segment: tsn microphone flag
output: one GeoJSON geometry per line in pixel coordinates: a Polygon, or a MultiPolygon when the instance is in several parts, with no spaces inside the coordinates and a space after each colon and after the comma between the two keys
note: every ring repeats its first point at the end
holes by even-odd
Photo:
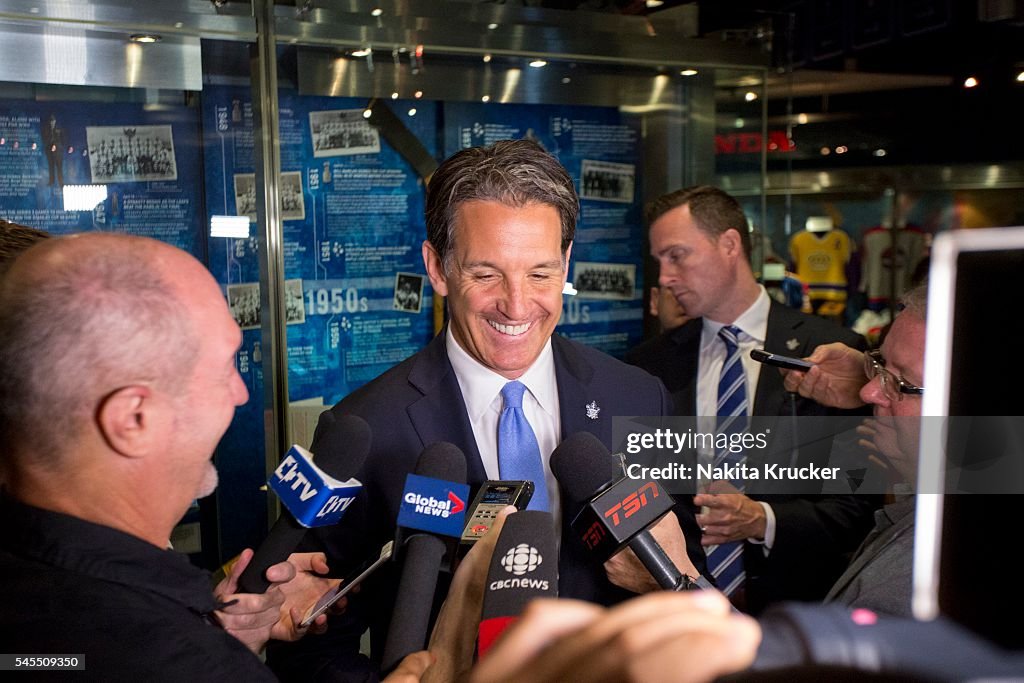
{"type": "Polygon", "coordinates": [[[344,483],[328,475],[315,465],[313,455],[301,446],[293,445],[268,480],[268,484],[298,523],[307,528],[333,525],[339,521],[362,487],[361,483],[353,477],[344,483]]]}
{"type": "Polygon", "coordinates": [[[397,521],[398,527],[405,527],[458,538],[462,533],[465,525],[466,503],[469,497],[470,487],[466,484],[453,482],[412,474],[408,474],[397,521]]]}

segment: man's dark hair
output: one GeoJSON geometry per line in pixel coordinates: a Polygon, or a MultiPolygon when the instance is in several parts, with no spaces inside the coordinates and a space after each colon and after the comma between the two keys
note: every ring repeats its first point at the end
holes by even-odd
{"type": "Polygon", "coordinates": [[[739,234],[744,253],[749,263],[752,249],[747,217],[736,199],[716,187],[703,185],[680,189],[661,196],[647,204],[645,208],[645,219],[648,226],[673,209],[687,205],[698,227],[710,238],[714,240],[731,228],[736,230],[739,234]]]}
{"type": "Polygon", "coordinates": [[[49,233],[22,225],[10,222],[0,217],[0,273],[4,270],[9,263],[21,253],[38,242],[50,237],[49,233]]]}
{"type": "Polygon", "coordinates": [[[465,149],[446,159],[431,177],[426,194],[426,224],[428,240],[438,254],[445,271],[449,272],[453,250],[455,217],[459,207],[468,201],[492,201],[516,208],[532,204],[550,205],[559,212],[561,227],[561,249],[563,256],[573,240],[579,209],[579,200],[570,175],[558,160],[537,144],[528,140],[503,140],[490,146],[465,149]]]}

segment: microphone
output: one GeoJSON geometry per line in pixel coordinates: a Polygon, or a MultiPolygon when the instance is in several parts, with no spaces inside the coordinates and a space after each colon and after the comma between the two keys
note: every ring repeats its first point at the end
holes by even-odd
{"type": "Polygon", "coordinates": [[[464,453],[451,443],[439,442],[427,446],[419,457],[414,473],[407,476],[397,523],[395,549],[396,555],[404,548],[405,558],[382,660],[383,671],[391,671],[408,654],[424,649],[439,572],[449,567],[465,524],[465,510],[470,488],[465,484],[466,466],[464,453]]]}
{"type": "Polygon", "coordinates": [[[284,506],[281,514],[239,578],[238,591],[246,593],[264,593],[270,585],[264,574],[269,567],[286,559],[303,539],[310,528],[336,524],[362,487],[360,482],[351,478],[362,466],[369,452],[372,438],[368,424],[359,416],[345,415],[337,418],[328,410],[321,415],[317,431],[316,456],[300,446],[292,446],[268,480],[268,485],[279,497],[284,506]]]}
{"type": "MultiPolygon", "coordinates": [[[[749,669],[755,679],[774,669],[811,666],[836,667],[880,674],[895,674],[902,680],[957,681],[984,679],[1018,680],[1024,669],[1024,654],[1000,648],[946,619],[925,622],[904,618],[882,616],[863,608],[851,609],[842,605],[826,604],[786,603],[769,608],[759,620],[763,636],[754,662],[749,669]]],[[[885,679],[896,680],[896,675],[885,679]]],[[[746,680],[741,674],[737,680],[746,680]]]]}
{"type": "Polygon", "coordinates": [[[517,620],[531,599],[543,597],[558,598],[558,559],[553,518],[550,513],[542,511],[520,511],[507,516],[493,552],[485,586],[478,637],[478,656],[482,657],[506,629],[517,620]]]}
{"type": "Polygon", "coordinates": [[[570,501],[583,507],[570,524],[572,531],[602,563],[628,545],[662,588],[670,590],[681,590],[688,586],[681,573],[647,529],[655,524],[673,508],[674,500],[655,480],[636,480],[622,476],[618,462],[596,436],[587,432],[577,432],[564,440],[550,456],[551,469],[570,501]]]}

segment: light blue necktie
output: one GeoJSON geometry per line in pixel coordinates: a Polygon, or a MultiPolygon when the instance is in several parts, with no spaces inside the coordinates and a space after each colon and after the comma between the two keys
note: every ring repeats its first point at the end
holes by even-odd
{"type": "Polygon", "coordinates": [[[499,417],[498,428],[498,461],[501,480],[531,480],[534,484],[535,490],[528,506],[530,510],[549,511],[549,506],[545,475],[538,443],[535,435],[522,409],[522,401],[526,388],[520,381],[510,381],[502,388],[503,408],[499,417]]]}
{"type": "MultiPolygon", "coordinates": [[[[745,376],[738,341],[740,330],[734,326],[725,326],[718,333],[726,348],[726,356],[719,380],[717,408],[717,432],[729,436],[745,432],[748,428],[748,403],[745,376]]],[[[710,547],[708,551],[708,566],[719,587],[727,596],[731,596],[743,585],[745,578],[743,563],[743,542],[737,541],[710,547]]],[[[727,448],[716,450],[714,466],[742,464],[745,459],[744,452],[732,452],[727,448]]],[[[744,483],[740,480],[733,480],[732,484],[742,492],[744,483]]]]}

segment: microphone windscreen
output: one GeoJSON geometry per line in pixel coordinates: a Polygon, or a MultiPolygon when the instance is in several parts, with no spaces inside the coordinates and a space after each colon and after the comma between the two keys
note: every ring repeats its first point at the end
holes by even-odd
{"type": "Polygon", "coordinates": [[[553,516],[549,513],[541,511],[520,511],[507,516],[494,549],[485,586],[479,635],[479,652],[482,656],[503,631],[521,615],[530,600],[541,597],[558,597],[558,559],[553,516]]]}
{"type": "Polygon", "coordinates": [[[310,450],[314,456],[314,463],[323,472],[340,481],[346,481],[355,475],[362,467],[369,453],[372,442],[371,430],[367,422],[359,416],[353,415],[336,416],[330,411],[326,411],[320,416],[310,450]]]}
{"type": "Polygon", "coordinates": [[[587,501],[610,483],[620,478],[621,474],[617,461],[599,439],[589,432],[577,432],[566,438],[552,453],[550,460],[551,469],[568,499],[574,503],[581,503],[587,501]]]}
{"type": "Polygon", "coordinates": [[[450,482],[465,483],[467,474],[466,460],[462,451],[455,445],[448,442],[437,442],[427,446],[421,453],[417,462],[414,474],[450,482]]]}

